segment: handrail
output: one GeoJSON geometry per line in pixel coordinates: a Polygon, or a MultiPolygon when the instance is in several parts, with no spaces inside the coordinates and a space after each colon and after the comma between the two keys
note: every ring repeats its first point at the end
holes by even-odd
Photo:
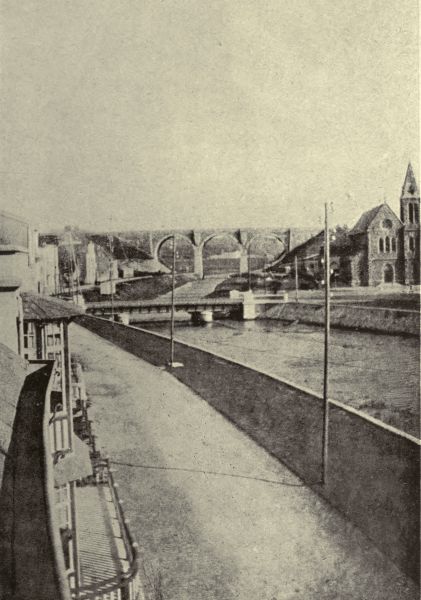
{"type": "Polygon", "coordinates": [[[53,380],[53,370],[55,361],[47,360],[41,361],[30,361],[31,364],[35,363],[47,365],[50,369],[50,373],[49,380],[46,392],[46,399],[44,404],[43,425],[43,440],[44,482],[45,497],[47,505],[47,526],[52,545],[55,562],[56,575],[60,591],[60,600],[71,600],[70,588],[68,582],[64,560],[62,545],[59,533],[59,526],[56,521],[54,501],[54,474],[51,456],[49,438],[50,403],[49,400],[52,388],[53,380]]]}
{"type": "Polygon", "coordinates": [[[117,516],[122,533],[125,544],[126,550],[128,554],[129,563],[132,563],[134,560],[134,556],[131,537],[130,533],[124,519],[123,510],[121,507],[121,503],[118,492],[117,485],[112,474],[109,464],[109,459],[105,458],[108,473],[107,474],[108,482],[113,501],[116,508],[117,516]]]}
{"type": "MultiPolygon", "coordinates": [[[[95,598],[100,594],[108,594],[115,590],[128,587],[130,583],[135,581],[139,572],[139,555],[136,543],[128,527],[125,519],[118,492],[117,485],[111,471],[109,458],[102,458],[96,465],[106,468],[107,481],[117,516],[125,548],[127,553],[129,565],[128,571],[97,583],[79,587],[77,591],[77,598],[80,600],[89,600],[95,598]]],[[[135,597],[129,600],[135,600],[135,597]]]]}

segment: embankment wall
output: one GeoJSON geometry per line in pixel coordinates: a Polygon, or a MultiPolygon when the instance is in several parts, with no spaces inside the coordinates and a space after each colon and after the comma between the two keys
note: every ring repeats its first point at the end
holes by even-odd
{"type": "MultiPolygon", "coordinates": [[[[420,335],[420,314],[416,311],[352,305],[348,304],[332,304],[330,322],[332,327],[356,329],[379,332],[418,336],[420,335]]],[[[323,325],[325,310],[322,304],[288,302],[267,308],[260,313],[259,318],[264,318],[291,321],[299,321],[306,324],[323,325]]]]}
{"type": "MultiPolygon", "coordinates": [[[[326,486],[320,485],[322,446],[323,400],[319,395],[276,377],[185,343],[175,342],[176,360],[183,363],[183,367],[170,369],[174,376],[187,385],[301,477],[305,482],[337,508],[366,534],[372,541],[404,571],[416,580],[419,576],[419,516],[420,498],[419,487],[420,447],[416,439],[359,412],[334,401],[330,401],[329,456],[326,486]]],[[[155,365],[163,366],[169,358],[170,347],[168,338],[155,333],[85,315],[76,320],[83,326],[137,356],[155,365]]]]}

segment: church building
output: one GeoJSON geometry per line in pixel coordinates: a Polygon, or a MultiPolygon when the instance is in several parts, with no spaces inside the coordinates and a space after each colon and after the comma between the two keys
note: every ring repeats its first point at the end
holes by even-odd
{"type": "MultiPolygon", "coordinates": [[[[409,162],[407,169],[400,198],[400,219],[386,202],[364,212],[350,231],[343,231],[336,241],[331,242],[331,268],[333,272],[332,285],[371,286],[396,283],[407,285],[420,285],[420,194],[412,167],[409,162]]],[[[274,270],[282,270],[286,265],[293,266],[296,260],[300,272],[312,276],[318,282],[324,278],[323,256],[324,232],[317,234],[285,254],[274,270]]]]}
{"type": "Polygon", "coordinates": [[[420,195],[411,164],[409,164],[402,189],[400,201],[400,220],[386,202],[362,214],[355,226],[350,230],[345,246],[341,249],[332,245],[332,258],[337,251],[342,269],[348,272],[349,283],[353,285],[372,286],[384,283],[397,283],[409,285],[415,285],[420,283],[420,195]]]}

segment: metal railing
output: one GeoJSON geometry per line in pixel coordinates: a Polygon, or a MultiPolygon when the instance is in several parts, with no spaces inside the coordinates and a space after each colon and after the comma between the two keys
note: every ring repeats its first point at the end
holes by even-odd
{"type": "Polygon", "coordinates": [[[139,557],[138,546],[131,533],[128,525],[129,521],[124,516],[122,505],[118,491],[118,484],[115,482],[108,458],[100,458],[94,462],[95,485],[107,485],[109,490],[119,525],[124,546],[127,557],[128,567],[127,571],[123,572],[118,575],[87,586],[80,586],[74,593],[74,597],[78,600],[143,600],[143,595],[139,572],[139,557]]]}

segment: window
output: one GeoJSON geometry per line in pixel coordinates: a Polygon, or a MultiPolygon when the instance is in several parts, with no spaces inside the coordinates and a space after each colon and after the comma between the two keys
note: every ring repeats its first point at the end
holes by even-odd
{"type": "Polygon", "coordinates": [[[392,251],[395,252],[396,252],[396,239],[393,237],[391,240],[392,247],[392,251]]]}
{"type": "Polygon", "coordinates": [[[384,219],[382,223],[383,228],[387,229],[391,229],[393,225],[391,220],[389,219],[384,219]]]}
{"type": "Polygon", "coordinates": [[[414,208],[413,204],[409,204],[409,219],[410,223],[413,223],[414,221],[414,208]]]}
{"type": "Polygon", "coordinates": [[[409,247],[410,251],[414,251],[415,249],[415,241],[413,237],[410,237],[409,240],[409,247]]]}
{"type": "Polygon", "coordinates": [[[390,252],[390,241],[389,237],[386,237],[385,242],[385,250],[386,252],[390,252]]]}
{"type": "Polygon", "coordinates": [[[384,241],[381,237],[379,240],[379,252],[382,253],[384,252],[384,241]]]}
{"type": "Polygon", "coordinates": [[[415,223],[419,224],[419,207],[416,203],[414,206],[414,217],[415,223]]]}
{"type": "Polygon", "coordinates": [[[52,334],[48,334],[47,337],[47,346],[51,346],[54,345],[54,336],[52,334]]]}
{"type": "Polygon", "coordinates": [[[24,348],[35,348],[35,328],[33,323],[31,322],[24,322],[24,348]]]}
{"type": "Polygon", "coordinates": [[[404,212],[404,208],[401,204],[400,211],[400,218],[403,223],[404,221],[404,217],[405,219],[404,212]]]}

